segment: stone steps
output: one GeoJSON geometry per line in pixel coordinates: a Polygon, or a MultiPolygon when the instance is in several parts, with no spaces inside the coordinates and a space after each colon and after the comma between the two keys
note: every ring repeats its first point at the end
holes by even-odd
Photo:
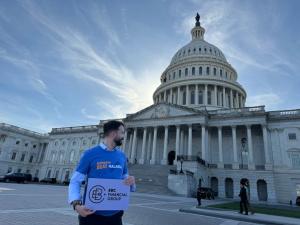
{"type": "Polygon", "coordinates": [[[158,165],[142,165],[132,164],[134,165],[129,165],[129,174],[135,176],[137,187],[137,192],[156,194],[170,195],[174,195],[173,192],[168,189],[168,179],[169,169],[175,169],[176,167],[177,166],[158,165]]]}

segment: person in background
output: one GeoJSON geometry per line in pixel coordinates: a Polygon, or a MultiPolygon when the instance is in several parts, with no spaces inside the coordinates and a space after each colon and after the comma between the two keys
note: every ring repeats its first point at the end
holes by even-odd
{"type": "Polygon", "coordinates": [[[245,187],[245,183],[243,182],[241,182],[240,185],[240,195],[239,193],[240,201],[240,209],[239,213],[242,214],[243,214],[243,211],[245,211],[245,215],[248,215],[248,203],[247,192],[245,187]]]}

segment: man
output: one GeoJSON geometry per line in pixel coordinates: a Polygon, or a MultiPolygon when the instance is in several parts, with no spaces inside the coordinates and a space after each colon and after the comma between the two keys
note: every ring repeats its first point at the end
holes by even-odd
{"type": "Polygon", "coordinates": [[[243,182],[240,183],[240,189],[241,187],[239,196],[240,198],[240,212],[238,213],[243,214],[244,208],[245,210],[245,215],[248,215],[248,205],[247,207],[248,203],[247,192],[246,193],[245,183],[243,182]]]}
{"type": "Polygon", "coordinates": [[[198,203],[198,207],[202,206],[201,205],[201,189],[202,188],[198,187],[196,196],[197,198],[198,203]]]}
{"type": "Polygon", "coordinates": [[[89,178],[118,179],[124,179],[124,183],[130,186],[130,191],[135,191],[135,178],[128,175],[127,164],[127,159],[124,153],[117,147],[121,146],[124,138],[124,123],[117,121],[110,121],[105,123],[103,128],[104,132],[104,142],[99,145],[84,152],[76,169],[70,181],[69,188],[69,202],[78,213],[79,225],[122,225],[122,221],[123,211],[115,210],[105,210],[93,211],[84,207],[84,197],[82,202],[80,194],[80,187],[82,182],[89,178]]]}

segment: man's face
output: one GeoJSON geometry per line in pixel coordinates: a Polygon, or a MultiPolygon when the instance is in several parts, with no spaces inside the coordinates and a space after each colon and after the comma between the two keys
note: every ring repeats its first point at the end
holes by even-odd
{"type": "Polygon", "coordinates": [[[124,139],[125,131],[124,127],[121,125],[118,130],[114,132],[115,134],[114,141],[116,145],[117,146],[121,146],[124,139]]]}

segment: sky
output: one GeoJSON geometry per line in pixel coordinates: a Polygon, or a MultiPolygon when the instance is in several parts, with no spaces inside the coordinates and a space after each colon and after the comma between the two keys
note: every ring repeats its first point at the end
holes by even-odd
{"type": "Polygon", "coordinates": [[[160,75],[169,64],[177,50],[191,41],[190,31],[195,23],[195,14],[199,11],[201,25],[206,29],[205,40],[221,49],[228,61],[238,72],[238,81],[247,92],[246,106],[265,105],[267,111],[300,109],[300,24],[300,0],[245,0],[241,1],[193,0],[110,0],[86,1],[59,0],[13,1],[1,0],[0,5],[0,123],[7,123],[42,133],[50,132],[52,128],[98,124],[100,120],[125,117],[128,113],[134,113],[154,103],[151,96],[160,83],[160,75]]]}

